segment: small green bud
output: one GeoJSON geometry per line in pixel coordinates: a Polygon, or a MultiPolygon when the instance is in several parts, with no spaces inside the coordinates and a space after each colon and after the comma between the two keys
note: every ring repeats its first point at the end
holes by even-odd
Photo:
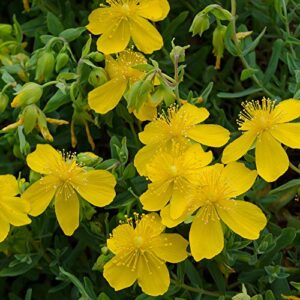
{"type": "Polygon", "coordinates": [[[0,113],[4,112],[8,104],[9,100],[8,96],[6,94],[2,93],[0,93],[0,113]]]}
{"type": "Polygon", "coordinates": [[[62,68],[66,66],[69,61],[69,57],[67,53],[63,52],[62,52],[57,55],[56,60],[55,71],[58,73],[62,68]]]}
{"type": "Polygon", "coordinates": [[[8,24],[0,24],[0,37],[7,37],[11,35],[12,33],[12,26],[8,24]]]}
{"type": "Polygon", "coordinates": [[[102,161],[102,158],[101,158],[93,153],[91,152],[82,152],[84,153],[80,153],[77,155],[77,159],[78,163],[83,164],[86,166],[92,166],[102,161]]]}
{"type": "Polygon", "coordinates": [[[95,263],[92,268],[93,271],[98,271],[102,272],[105,264],[111,259],[111,256],[106,254],[101,254],[97,259],[95,263]]]}
{"type": "Polygon", "coordinates": [[[16,93],[16,95],[11,104],[11,107],[15,107],[13,108],[29,105],[35,103],[40,100],[41,97],[43,93],[43,89],[42,86],[33,82],[29,82],[29,83],[24,84],[22,88],[16,93]]]}
{"type": "Polygon", "coordinates": [[[227,27],[223,25],[218,25],[215,29],[213,33],[213,53],[216,57],[216,60],[215,69],[220,69],[221,61],[222,56],[223,58],[224,48],[224,39],[227,27]]]}
{"type": "Polygon", "coordinates": [[[24,121],[23,126],[24,124],[24,130],[25,134],[27,134],[31,132],[34,128],[36,126],[37,120],[39,116],[39,111],[38,107],[34,104],[33,104],[25,107],[22,114],[24,121]]]}
{"type": "Polygon", "coordinates": [[[31,183],[35,182],[41,178],[41,175],[40,174],[35,172],[31,170],[30,169],[29,178],[29,182],[31,183]]]}
{"type": "Polygon", "coordinates": [[[217,19],[221,20],[225,20],[230,21],[232,19],[232,15],[228,10],[224,9],[220,6],[218,4],[218,6],[214,8],[210,11],[217,19]]]}
{"type": "Polygon", "coordinates": [[[88,76],[88,81],[93,87],[97,87],[102,85],[107,82],[107,75],[104,69],[100,67],[96,69],[93,69],[90,73],[89,78],[88,76]]]}
{"type": "Polygon", "coordinates": [[[101,292],[98,297],[97,300],[110,300],[110,298],[106,293],[102,292],[101,292]]]}
{"type": "Polygon", "coordinates": [[[51,77],[53,73],[55,64],[55,59],[54,54],[50,51],[46,51],[42,53],[41,53],[37,61],[36,74],[35,79],[39,82],[41,82],[48,81],[51,77]]]}
{"type": "Polygon", "coordinates": [[[96,62],[102,62],[105,58],[105,57],[102,53],[98,52],[91,52],[89,56],[96,62]]]}
{"type": "Polygon", "coordinates": [[[199,12],[195,17],[191,26],[189,30],[190,33],[191,31],[193,36],[196,36],[194,35],[199,34],[201,37],[203,33],[204,32],[209,29],[210,25],[209,17],[208,14],[203,14],[205,13],[199,12]]]}
{"type": "Polygon", "coordinates": [[[172,40],[172,50],[170,54],[170,57],[173,63],[176,61],[180,63],[181,63],[185,61],[185,52],[190,46],[188,45],[183,47],[179,46],[177,46],[174,44],[174,40],[172,40]]]}

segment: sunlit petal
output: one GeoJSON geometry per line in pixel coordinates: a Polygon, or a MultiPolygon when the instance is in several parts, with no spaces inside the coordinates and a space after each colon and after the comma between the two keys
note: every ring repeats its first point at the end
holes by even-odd
{"type": "MultiPolygon", "coordinates": [[[[283,144],[291,148],[298,149],[300,149],[300,123],[284,123],[282,124],[278,124],[272,128],[270,132],[271,132],[272,136],[283,144]]],[[[300,103],[300,100],[296,100],[299,101],[300,103]]]]}

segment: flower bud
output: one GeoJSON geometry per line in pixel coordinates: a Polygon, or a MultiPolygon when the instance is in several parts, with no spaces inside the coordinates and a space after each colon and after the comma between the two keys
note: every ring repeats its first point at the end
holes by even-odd
{"type": "Polygon", "coordinates": [[[49,80],[51,77],[54,69],[55,63],[55,59],[54,54],[50,51],[46,51],[42,53],[41,54],[37,61],[36,75],[35,78],[39,83],[49,80]]]}
{"type": "Polygon", "coordinates": [[[33,82],[29,82],[29,83],[24,84],[22,88],[16,94],[16,95],[11,104],[11,108],[12,107],[16,108],[17,107],[29,105],[35,103],[40,100],[41,97],[43,93],[43,89],[42,86],[33,82]]]}
{"type": "Polygon", "coordinates": [[[12,26],[8,24],[0,24],[0,37],[7,37],[11,35],[12,33],[12,26]]]}
{"type": "Polygon", "coordinates": [[[39,108],[34,104],[33,104],[25,107],[22,114],[23,116],[23,123],[25,135],[31,132],[34,128],[36,125],[39,114],[39,108]]]}
{"type": "Polygon", "coordinates": [[[209,16],[208,15],[201,12],[195,16],[195,17],[191,26],[189,30],[190,33],[191,31],[193,36],[195,36],[197,34],[202,35],[204,31],[208,30],[210,26],[209,16]]]}
{"type": "Polygon", "coordinates": [[[213,33],[213,53],[216,57],[216,60],[215,69],[220,69],[221,59],[223,57],[224,49],[224,38],[226,31],[227,27],[223,25],[218,25],[215,29],[213,33]]]}
{"type": "Polygon", "coordinates": [[[105,58],[103,54],[99,52],[91,52],[89,56],[96,62],[102,62],[105,58]]]}
{"type": "Polygon", "coordinates": [[[78,163],[84,164],[84,165],[88,166],[92,166],[99,162],[103,161],[102,160],[100,157],[95,154],[91,152],[82,152],[84,153],[80,153],[77,155],[77,159],[78,163]]]}
{"type": "Polygon", "coordinates": [[[55,70],[57,73],[64,67],[65,67],[69,60],[69,56],[64,52],[62,52],[57,55],[56,60],[55,70]]]}
{"type": "Polygon", "coordinates": [[[103,68],[99,67],[100,68],[94,69],[90,72],[89,78],[88,76],[88,81],[93,87],[97,87],[103,85],[106,81],[107,83],[107,76],[105,71],[103,68]]]}
{"type": "Polygon", "coordinates": [[[190,46],[188,45],[183,47],[179,46],[176,46],[172,40],[172,50],[170,54],[170,57],[173,63],[177,60],[177,62],[181,63],[185,61],[185,52],[190,46]]]}
{"type": "Polygon", "coordinates": [[[8,104],[9,100],[8,96],[6,94],[2,93],[0,93],[0,113],[4,112],[8,104]]]}

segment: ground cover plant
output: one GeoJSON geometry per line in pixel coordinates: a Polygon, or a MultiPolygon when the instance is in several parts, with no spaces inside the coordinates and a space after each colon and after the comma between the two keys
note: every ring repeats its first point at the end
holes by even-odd
{"type": "Polygon", "coordinates": [[[225,1],[202,0],[83,0],[13,0],[0,3],[0,298],[12,300],[51,299],[138,299],[220,299],[249,300],[300,299],[300,204],[300,45],[300,2],[295,0],[238,0],[225,1]]]}

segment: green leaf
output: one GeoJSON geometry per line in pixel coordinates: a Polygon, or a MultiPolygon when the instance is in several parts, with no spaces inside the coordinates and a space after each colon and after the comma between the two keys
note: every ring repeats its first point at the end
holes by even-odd
{"type": "Polygon", "coordinates": [[[213,82],[210,82],[202,92],[200,96],[201,97],[202,97],[204,101],[208,101],[207,100],[213,88],[214,84],[213,82]]]}
{"type": "Polygon", "coordinates": [[[235,45],[232,40],[233,32],[233,24],[234,23],[230,22],[227,27],[224,38],[224,44],[226,49],[230,54],[234,56],[238,56],[238,53],[235,45]]]}
{"type": "Polygon", "coordinates": [[[57,91],[48,101],[46,105],[43,110],[44,113],[47,113],[55,111],[57,109],[63,105],[69,102],[70,102],[70,97],[66,94],[64,94],[61,90],[57,90],[57,91]]]}
{"type": "Polygon", "coordinates": [[[23,38],[23,34],[22,29],[16,18],[15,14],[13,17],[13,26],[16,38],[16,40],[20,45],[22,42],[23,38]]]}
{"type": "Polygon", "coordinates": [[[300,179],[294,179],[285,184],[280,186],[279,187],[274,189],[270,191],[270,194],[274,194],[296,186],[300,186],[300,179]]]}
{"type": "Polygon", "coordinates": [[[231,93],[221,92],[217,94],[218,97],[223,98],[239,98],[243,97],[260,92],[261,90],[262,92],[262,88],[258,88],[252,87],[250,88],[249,88],[239,92],[231,93]]]}
{"type": "Polygon", "coordinates": [[[90,52],[91,45],[92,41],[92,38],[90,34],[89,37],[87,41],[82,50],[81,58],[82,57],[83,57],[87,56],[90,52]]]}
{"type": "Polygon", "coordinates": [[[266,26],[263,30],[255,40],[248,46],[244,49],[242,53],[243,55],[244,56],[245,56],[255,49],[259,43],[265,32],[266,30],[266,26]]]}
{"type": "Polygon", "coordinates": [[[86,28],[84,27],[79,27],[77,28],[70,28],[65,30],[58,35],[63,38],[68,42],[71,42],[77,39],[82,33],[86,31],[86,28]]]}
{"type": "Polygon", "coordinates": [[[251,77],[258,71],[257,69],[249,68],[248,69],[244,69],[242,72],[240,77],[241,81],[244,81],[251,77]]]}
{"type": "Polygon", "coordinates": [[[48,31],[52,34],[56,36],[58,36],[60,32],[62,32],[64,30],[64,26],[63,25],[57,16],[50,12],[48,12],[47,15],[47,23],[48,31]]]}

